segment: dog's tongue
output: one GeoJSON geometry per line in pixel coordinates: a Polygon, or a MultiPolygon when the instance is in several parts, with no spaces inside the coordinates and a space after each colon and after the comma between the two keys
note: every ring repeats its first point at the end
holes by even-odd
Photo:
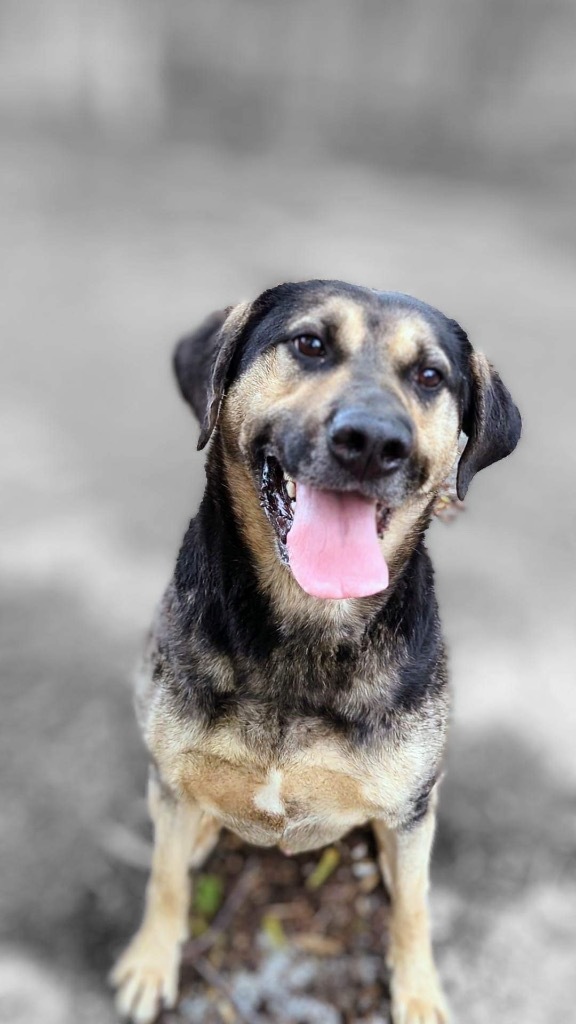
{"type": "Polygon", "coordinates": [[[311,596],[329,599],[339,599],[369,596],[385,589],[389,581],[388,568],[381,551],[378,541],[374,503],[358,495],[320,490],[298,483],[293,524],[287,536],[287,544],[291,569],[299,585],[311,596]]]}

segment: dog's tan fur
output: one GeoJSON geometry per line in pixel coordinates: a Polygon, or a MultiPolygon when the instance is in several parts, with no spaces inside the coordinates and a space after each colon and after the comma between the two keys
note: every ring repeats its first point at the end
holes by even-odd
{"type": "MultiPolygon", "coordinates": [[[[373,822],[382,873],[392,897],[389,956],[393,970],[392,997],[394,1024],[445,1024],[449,1015],[432,959],[427,901],[428,869],[435,824],[436,793],[449,713],[446,685],[425,693],[417,707],[392,715],[386,732],[361,744],[334,729],[329,717],[295,715],[280,728],[267,704],[260,701],[272,663],[233,661],[206,642],[192,620],[186,640],[194,654],[194,671],[210,678],[214,692],[222,697],[234,692],[236,667],[251,674],[253,690],[240,714],[207,724],[199,716],[183,715],[177,699],[173,668],[154,638],[136,691],[139,720],[154,767],[150,785],[150,810],[155,830],[155,850],[142,927],[112,973],[120,1010],[139,1024],[149,1024],[161,1005],[174,1005],[181,943],[185,941],[189,890],[188,865],[198,866],[212,848],[223,825],[249,841],[295,853],[331,843],[357,825],[373,822]],[[408,812],[419,792],[424,796],[424,811],[406,827],[408,812]]],[[[456,462],[462,414],[453,392],[447,389],[426,405],[406,383],[407,370],[423,352],[450,370],[448,359],[427,317],[401,303],[381,308],[368,292],[361,298],[313,288],[312,300],[296,309],[286,328],[288,335],[315,333],[318,323],[328,323],[340,355],[338,364],[324,374],[305,374],[284,345],[267,347],[231,384],[222,400],[227,359],[251,317],[251,304],[234,308],[223,323],[221,347],[215,358],[214,385],[207,404],[201,443],[205,443],[218,420],[220,468],[233,513],[258,581],[282,634],[312,620],[319,640],[332,649],[344,633],[349,643],[359,643],[382,597],[321,602],[305,593],[278,558],[275,531],[263,513],[249,458],[254,441],[264,422],[296,417],[310,435],[321,432],[335,400],[352,388],[382,386],[392,393],[412,423],[418,455],[427,465],[426,479],[393,510],[381,541],[392,583],[410,558],[426,525],[435,496],[456,462]]],[[[393,706],[405,653],[401,637],[383,634],[382,667],[368,676],[362,661],[353,670],[340,711],[361,716],[377,688],[383,703],[393,706]]],[[[167,591],[152,637],[169,636],[176,597],[173,586],[167,591]]],[[[491,371],[484,357],[474,356],[473,371],[480,385],[487,387],[491,371]]],[[[446,671],[441,659],[436,668],[442,685],[446,671]]]]}

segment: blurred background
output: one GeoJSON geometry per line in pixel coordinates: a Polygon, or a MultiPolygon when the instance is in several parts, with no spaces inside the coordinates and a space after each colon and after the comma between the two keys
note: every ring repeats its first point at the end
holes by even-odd
{"type": "MultiPolygon", "coordinates": [[[[0,0],[0,155],[2,372],[0,382],[2,748],[0,1016],[1,1024],[106,1024],[114,1019],[103,977],[139,919],[147,853],[144,803],[146,762],[133,719],[129,677],[153,608],[172,570],[177,547],[203,487],[203,458],[195,452],[196,426],[176,393],[169,364],[174,340],[213,309],[243,300],[282,280],[327,277],[413,293],[458,319],[497,366],[522,410],[526,429],[518,452],[477,478],[457,522],[433,525],[430,535],[453,671],[455,710],[435,858],[432,900],[439,962],[458,1021],[536,1024],[569,1017],[576,997],[573,957],[576,935],[574,540],[576,489],[573,430],[576,302],[576,7],[571,0],[355,0],[49,0],[0,0]]],[[[335,1008],[293,982],[309,1008],[259,1020],[384,1021],[383,1014],[335,1008]]],[[[192,995],[171,1021],[243,1019],[229,1003],[202,1011],[192,995]]]]}

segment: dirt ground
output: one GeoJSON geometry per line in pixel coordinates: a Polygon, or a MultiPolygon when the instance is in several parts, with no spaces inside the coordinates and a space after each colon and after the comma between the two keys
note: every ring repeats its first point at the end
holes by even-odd
{"type": "MultiPolygon", "coordinates": [[[[575,1000],[576,883],[574,625],[574,519],[576,491],[571,420],[576,349],[569,332],[576,315],[576,242],[558,196],[490,191],[456,181],[397,177],[353,165],[249,157],[173,144],[160,150],[15,134],[1,156],[3,372],[0,381],[2,644],[2,747],[0,1023],[8,1024],[106,1024],[114,1019],[104,981],[106,970],[139,921],[149,837],[143,802],[146,765],[132,716],[129,675],[153,607],[169,575],[181,535],[202,491],[202,458],[195,453],[195,428],[171,381],[169,358],[174,339],[211,309],[251,296],[283,278],[336,277],[417,294],[458,318],[502,372],[524,414],[525,434],[519,452],[475,480],[464,514],[452,526],[433,525],[431,539],[453,667],[455,714],[434,862],[432,903],[439,966],[458,1021],[533,1024],[569,1019],[575,1000]]],[[[318,889],[309,885],[322,853],[286,861],[279,853],[248,850],[229,837],[206,867],[200,889],[209,903],[192,911],[200,944],[213,916],[225,924],[202,954],[203,971],[186,967],[182,1007],[166,1021],[373,1022],[386,1020],[385,970],[381,967],[387,916],[386,896],[375,880],[370,838],[359,832],[334,849],[334,871],[318,889]],[[242,877],[249,883],[235,911],[233,894],[242,877]]]]}

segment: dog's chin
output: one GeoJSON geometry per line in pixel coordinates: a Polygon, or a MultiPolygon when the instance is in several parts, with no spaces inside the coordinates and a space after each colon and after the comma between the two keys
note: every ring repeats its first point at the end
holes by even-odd
{"type": "Polygon", "coordinates": [[[275,532],[279,557],[291,571],[301,588],[312,597],[333,600],[367,597],[385,590],[388,584],[388,570],[379,542],[383,536],[392,510],[384,501],[363,495],[357,491],[339,490],[293,479],[284,471],[279,459],[267,455],[262,464],[260,486],[260,503],[275,532]]]}

